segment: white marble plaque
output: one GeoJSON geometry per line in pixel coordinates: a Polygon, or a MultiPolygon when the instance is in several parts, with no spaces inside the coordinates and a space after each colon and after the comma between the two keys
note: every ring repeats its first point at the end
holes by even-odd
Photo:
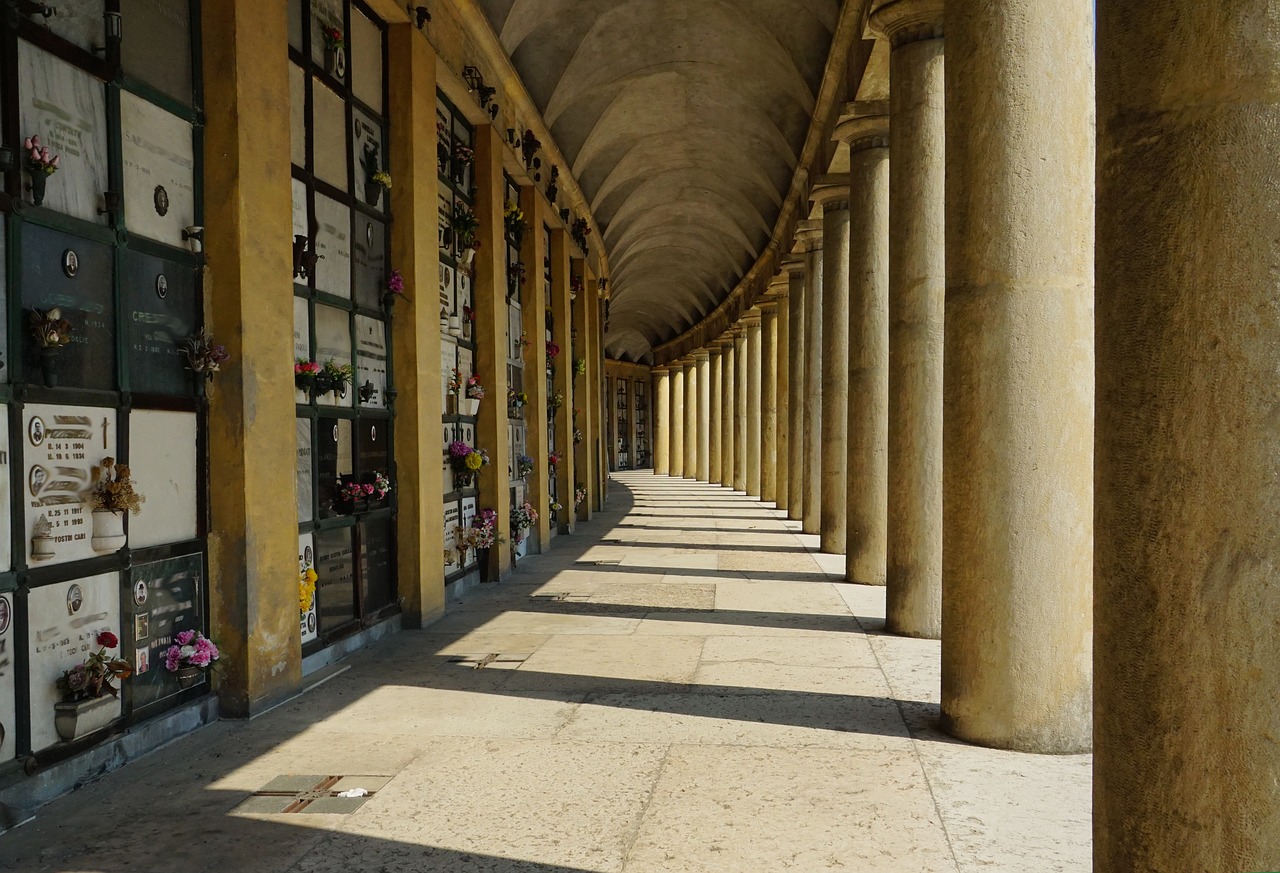
{"type": "MultiPolygon", "coordinates": [[[[310,341],[310,312],[308,299],[294,296],[294,352],[295,362],[299,360],[308,361],[312,360],[310,341]]],[[[295,388],[295,403],[306,403],[308,399],[307,392],[295,388]]]]}
{"type": "Polygon", "coordinates": [[[461,346],[458,351],[458,367],[464,380],[474,373],[473,362],[473,358],[474,354],[472,350],[461,346]]]}
{"type": "Polygon", "coordinates": [[[344,191],[348,189],[346,121],[344,100],[335,92],[317,80],[312,81],[313,143],[314,172],[317,177],[344,191]]]}
{"type": "MultiPolygon", "coordinates": [[[[318,618],[316,608],[316,599],[313,595],[309,610],[305,612],[300,611],[300,631],[301,643],[304,645],[318,638],[318,618]]],[[[315,557],[312,534],[304,534],[299,536],[299,570],[300,574],[308,569],[314,569],[315,557]]]]}
{"type": "Polygon", "coordinates": [[[181,119],[126,91],[121,92],[122,147],[125,195],[126,219],[130,232],[176,246],[182,244],[182,229],[195,224],[194,177],[194,157],[191,126],[181,119]]]}
{"type": "Polygon", "coordinates": [[[91,407],[70,407],[34,404],[24,409],[23,428],[25,470],[23,484],[27,563],[34,565],[59,564],[98,556],[91,547],[92,523],[87,496],[91,483],[91,468],[107,456],[117,457],[116,410],[91,407]],[[54,556],[40,561],[32,560],[31,539],[35,524],[43,514],[52,525],[54,556]]]}
{"type": "Polygon", "coordinates": [[[302,12],[303,0],[288,0],[288,23],[289,45],[301,52],[303,48],[303,37],[302,12]]]}
{"type": "MultiPolygon", "coordinates": [[[[346,311],[327,306],[317,304],[315,308],[316,362],[323,364],[332,359],[338,365],[353,363],[351,345],[350,324],[349,315],[346,311]]],[[[338,397],[335,393],[331,392],[317,399],[321,405],[352,406],[353,392],[349,386],[345,398],[338,397]]]]}
{"type": "Polygon", "coordinates": [[[448,407],[448,382],[457,363],[457,344],[452,338],[443,338],[441,342],[441,358],[440,375],[442,409],[447,415],[448,407]]]}
{"type": "Polygon", "coordinates": [[[292,204],[292,235],[297,236],[304,236],[310,238],[310,225],[308,219],[308,212],[305,183],[297,179],[293,179],[291,184],[292,204]]]}
{"type": "MultiPolygon", "coordinates": [[[[10,492],[11,472],[10,440],[6,405],[0,403],[0,495],[4,495],[0,502],[0,571],[6,572],[12,569],[11,541],[11,521],[12,509],[8,496],[10,492]]],[[[0,761],[4,756],[0,755],[0,761]]]]}
{"type": "Polygon", "coordinates": [[[15,608],[13,593],[1,593],[0,598],[0,762],[11,760],[16,756],[16,697],[14,636],[15,608]]]}
{"type": "MultiPolygon", "coordinates": [[[[462,520],[461,522],[464,527],[470,527],[477,513],[477,497],[465,497],[462,501],[462,520]]],[[[466,566],[469,567],[475,566],[477,562],[475,549],[468,553],[466,566]]]]}
{"type": "Polygon", "coordinates": [[[324,51],[325,45],[322,29],[326,27],[334,27],[340,30],[344,29],[343,8],[343,0],[311,0],[311,37],[312,57],[315,62],[321,65],[324,61],[324,51]]]}
{"type": "Polygon", "coordinates": [[[507,333],[508,345],[508,358],[511,364],[516,367],[523,367],[523,349],[519,347],[518,342],[522,334],[522,310],[518,304],[508,304],[508,329],[507,333]]]}
{"type": "MultiPolygon", "coordinates": [[[[375,149],[377,167],[381,169],[387,166],[387,160],[381,127],[361,111],[352,109],[352,157],[355,170],[356,196],[362,198],[367,205],[366,186],[369,181],[364,157],[368,149],[375,149]]],[[[376,209],[385,212],[390,197],[378,195],[376,209]]]]}
{"type": "Polygon", "coordinates": [[[357,341],[357,367],[355,380],[357,388],[364,385],[367,381],[372,382],[377,392],[371,401],[361,404],[365,406],[385,408],[385,395],[387,384],[387,353],[385,327],[382,321],[364,315],[355,315],[355,322],[357,341]]]}
{"type": "Polygon", "coordinates": [[[290,91],[291,149],[291,162],[298,167],[305,167],[306,162],[305,137],[306,114],[305,97],[306,75],[298,65],[290,63],[289,68],[290,91]]]}
{"type": "MultiPolygon", "coordinates": [[[[104,630],[123,638],[120,616],[119,578],[117,572],[32,589],[28,598],[31,745],[33,750],[40,750],[59,742],[54,725],[54,705],[61,697],[55,684],[65,671],[81,663],[93,651],[97,651],[96,636],[104,630]]],[[[119,656],[123,655],[118,649],[107,653],[119,656]]],[[[118,714],[120,704],[115,705],[118,714]]]]}
{"type": "Polygon", "coordinates": [[[451,501],[443,504],[444,534],[444,548],[451,551],[456,551],[455,529],[460,523],[460,505],[456,502],[451,501]]]}
{"type": "Polygon", "coordinates": [[[371,21],[353,7],[351,17],[348,64],[351,70],[352,88],[354,95],[377,113],[383,113],[382,97],[383,91],[382,72],[383,68],[382,31],[371,21]]]}
{"type": "Polygon", "coordinates": [[[130,461],[137,489],[147,497],[141,512],[129,520],[129,543],[132,548],[141,548],[194,539],[197,535],[197,416],[193,413],[134,410],[130,417],[130,461]]]}
{"type": "Polygon", "coordinates": [[[296,475],[296,499],[298,519],[300,523],[313,521],[314,485],[312,434],[312,425],[310,419],[296,419],[296,446],[297,452],[296,475]]]}
{"type": "Polygon", "coordinates": [[[350,209],[335,200],[316,194],[315,198],[316,220],[316,252],[323,257],[317,264],[316,289],[340,297],[351,298],[351,218],[350,209]]]}
{"type": "MultiPolygon", "coordinates": [[[[91,222],[106,223],[106,217],[98,214],[108,182],[107,165],[105,90],[101,81],[19,39],[19,78],[21,94],[21,138],[39,135],[43,144],[61,158],[59,171],[48,179],[44,206],[91,222]]],[[[29,177],[24,173],[24,186],[29,177]]]]}

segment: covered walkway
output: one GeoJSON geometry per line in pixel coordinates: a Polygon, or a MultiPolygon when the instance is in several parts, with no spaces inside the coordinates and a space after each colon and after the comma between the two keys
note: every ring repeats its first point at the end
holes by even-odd
{"type": "Polygon", "coordinates": [[[0,869],[68,873],[386,871],[817,871],[1084,871],[1090,868],[1090,756],[1029,756],[961,744],[938,732],[939,642],[882,635],[884,589],[842,584],[843,557],[816,554],[818,537],[799,534],[799,523],[737,491],[640,472],[616,474],[606,510],[499,584],[468,594],[427,631],[406,631],[348,660],[346,669],[304,695],[251,721],[220,722],[41,809],[36,820],[0,840],[0,869]],[[354,786],[372,793],[359,799],[333,796],[354,786]]]}

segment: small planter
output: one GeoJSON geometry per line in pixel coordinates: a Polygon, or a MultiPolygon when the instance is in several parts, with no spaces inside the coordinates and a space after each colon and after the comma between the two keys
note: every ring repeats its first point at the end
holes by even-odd
{"type": "Polygon", "coordinates": [[[185,689],[194,685],[203,679],[203,668],[189,664],[181,667],[174,674],[180,688],[185,689]]]}
{"type": "Polygon", "coordinates": [[[346,70],[346,59],[345,46],[340,47],[326,47],[324,53],[324,61],[325,69],[337,79],[344,79],[346,70]]]}
{"type": "Polygon", "coordinates": [[[480,400],[475,398],[459,398],[458,402],[460,414],[464,416],[476,416],[479,410],[480,400]]]}
{"type": "Polygon", "coordinates": [[[456,338],[462,336],[462,326],[461,317],[457,315],[452,315],[448,317],[448,334],[456,338]]]}
{"type": "Polygon", "coordinates": [[[78,701],[63,701],[55,703],[55,728],[60,738],[65,742],[70,742],[104,727],[111,723],[117,716],[117,701],[115,697],[105,695],[78,701]]]}
{"type": "Polygon", "coordinates": [[[45,197],[48,178],[48,175],[42,171],[34,171],[29,174],[30,181],[29,188],[31,192],[32,205],[36,206],[41,206],[45,197]]]}
{"type": "Polygon", "coordinates": [[[399,295],[394,292],[388,291],[382,295],[382,303],[385,311],[389,314],[393,311],[396,299],[399,295]]]}
{"type": "Polygon", "coordinates": [[[40,348],[40,357],[43,381],[46,386],[52,388],[58,387],[58,368],[57,364],[61,348],[57,346],[45,346],[40,348]]]}
{"type": "Polygon", "coordinates": [[[375,182],[366,182],[364,186],[364,197],[368,205],[377,208],[384,189],[381,185],[375,182]]]}
{"type": "Polygon", "coordinates": [[[479,574],[479,579],[482,584],[490,582],[490,555],[491,549],[487,548],[479,548],[476,550],[479,574]]]}
{"type": "Polygon", "coordinates": [[[93,550],[99,552],[116,552],[127,544],[127,536],[124,531],[124,514],[105,510],[96,510],[92,512],[93,532],[91,543],[93,550]]]}
{"type": "Polygon", "coordinates": [[[45,561],[55,557],[55,541],[53,536],[33,536],[31,543],[32,549],[30,558],[34,561],[45,561]]]}
{"type": "Polygon", "coordinates": [[[468,247],[463,250],[460,254],[460,262],[465,266],[469,266],[473,263],[475,255],[475,249],[468,247]]]}

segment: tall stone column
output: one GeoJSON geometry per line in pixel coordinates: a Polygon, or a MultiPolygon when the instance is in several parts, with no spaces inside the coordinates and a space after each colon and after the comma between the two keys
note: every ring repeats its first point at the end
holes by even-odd
{"type": "Polygon", "coordinates": [[[946,284],[944,382],[942,707],[945,727],[962,739],[1003,748],[1061,754],[1090,748],[1092,700],[1093,278],[1094,155],[1092,1],[988,0],[948,6],[946,81],[946,284]]]}
{"type": "Polygon", "coordinates": [[[762,434],[761,367],[762,344],[761,337],[761,312],[754,307],[744,318],[747,334],[746,407],[747,411],[745,440],[746,446],[746,491],[750,496],[759,497],[761,493],[761,438],[762,434]]]}
{"type": "Polygon", "coordinates": [[[685,363],[681,361],[672,362],[671,377],[671,389],[670,454],[669,475],[678,478],[683,478],[685,457],[684,436],[686,428],[685,414],[685,363]]]}
{"type": "Polygon", "coordinates": [[[760,374],[761,410],[760,459],[760,497],[763,502],[774,502],[776,498],[777,472],[777,316],[778,305],[776,301],[768,300],[759,304],[761,315],[760,344],[761,366],[760,374]]]}
{"type": "Polygon", "coordinates": [[[943,0],[882,0],[872,14],[871,25],[891,42],[891,183],[889,407],[889,541],[886,604],[887,627],[892,633],[937,639],[942,633],[942,571],[943,345],[946,286],[945,209],[945,109],[943,0]]]}
{"type": "Polygon", "coordinates": [[[685,390],[684,405],[684,424],[685,430],[683,443],[684,449],[684,478],[691,479],[696,478],[698,458],[698,433],[699,427],[698,378],[699,374],[695,358],[686,359],[684,385],[685,390]]]}
{"type": "Polygon", "coordinates": [[[736,444],[737,394],[736,387],[737,361],[736,346],[732,333],[728,333],[720,340],[722,351],[722,407],[721,430],[722,451],[721,466],[721,486],[733,488],[736,459],[736,444]]]}
{"type": "Polygon", "coordinates": [[[1263,0],[1213,4],[1103,0],[1098,4],[1097,383],[1094,639],[1094,870],[1280,870],[1280,698],[1275,687],[1280,665],[1280,586],[1275,563],[1280,551],[1280,481],[1276,474],[1277,373],[1280,369],[1277,217],[1280,213],[1280,94],[1274,82],[1280,54],[1274,4],[1263,0]]]}
{"type": "Polygon", "coordinates": [[[721,481],[722,445],[722,430],[723,352],[717,341],[709,346],[709,365],[708,374],[710,398],[707,418],[708,432],[708,481],[719,485],[721,481]]]}
{"type": "Polygon", "coordinates": [[[776,293],[777,311],[776,347],[775,351],[776,367],[774,376],[775,392],[775,449],[774,458],[776,467],[774,497],[777,509],[788,510],[789,500],[790,453],[789,413],[790,399],[789,387],[790,372],[788,277],[783,273],[776,293]]]}
{"type": "MultiPolygon", "coordinates": [[[[534,340],[521,350],[525,373],[538,375],[522,381],[529,400],[524,411],[527,426],[525,452],[533,461],[533,468],[526,479],[526,499],[537,509],[539,516],[533,527],[528,547],[544,553],[550,548],[551,513],[545,510],[551,502],[549,455],[553,448],[548,441],[548,424],[549,420],[546,372],[547,368],[546,343],[534,340]]],[[[546,333],[546,313],[551,304],[548,287],[544,281],[531,281],[521,296],[526,295],[521,310],[521,327],[527,337],[542,338],[546,333]]],[[[537,186],[529,185],[520,188],[520,206],[531,228],[542,228],[549,218],[551,207],[537,186]]],[[[543,232],[525,232],[521,247],[521,260],[527,264],[543,264],[550,256],[547,236],[543,232]]],[[[434,107],[428,107],[430,120],[435,122],[434,107]]],[[[432,459],[433,467],[440,469],[437,457],[432,459]]],[[[397,426],[397,443],[401,432],[399,420],[397,426]]],[[[415,244],[419,236],[415,234],[409,240],[415,244]]]]}
{"type": "Polygon", "coordinates": [[[848,178],[840,177],[839,181],[818,186],[810,197],[822,211],[823,254],[821,325],[821,399],[820,548],[824,553],[842,554],[846,546],[846,490],[848,470],[847,442],[848,404],[849,274],[850,221],[848,178]]]}
{"type": "Polygon", "coordinates": [[[740,322],[734,337],[735,353],[735,396],[734,437],[735,449],[733,489],[747,493],[747,475],[748,447],[747,443],[748,421],[748,372],[747,330],[745,322],[740,322]]]}
{"type": "Polygon", "coordinates": [[[849,341],[846,479],[846,580],[859,584],[880,585],[885,584],[886,552],[888,377],[889,197],[890,172],[887,105],[879,102],[853,103],[837,129],[837,137],[850,143],[849,316],[846,327],[849,341]]]}
{"type": "Polygon", "coordinates": [[[578,469],[573,435],[574,419],[573,316],[571,247],[576,247],[566,229],[558,228],[552,231],[550,248],[551,268],[551,300],[553,339],[563,351],[553,370],[553,392],[564,400],[554,414],[555,420],[554,451],[560,459],[554,470],[558,500],[563,508],[557,512],[555,522],[558,534],[572,534],[576,528],[577,514],[573,507],[574,488],[582,472],[578,469]]]}
{"type": "Polygon", "coordinates": [[[654,447],[654,474],[659,475],[670,475],[671,383],[669,371],[666,367],[654,367],[652,371],[653,377],[654,419],[653,425],[654,447]]]}
{"type": "Polygon", "coordinates": [[[711,392],[710,355],[706,349],[700,349],[694,353],[697,376],[697,417],[696,437],[697,442],[696,465],[696,479],[703,482],[709,482],[710,458],[710,430],[711,392]]]}
{"type": "Polygon", "coordinates": [[[788,276],[788,437],[788,491],[787,510],[789,520],[803,520],[806,474],[805,465],[806,435],[805,426],[807,341],[805,323],[805,258],[794,256],[783,262],[788,276]]]}
{"type": "Polygon", "coordinates": [[[804,222],[805,227],[797,235],[805,249],[804,338],[804,431],[803,460],[804,470],[802,531],[808,534],[820,534],[821,502],[822,412],[822,378],[823,374],[822,313],[823,277],[822,231],[819,224],[804,222]]]}

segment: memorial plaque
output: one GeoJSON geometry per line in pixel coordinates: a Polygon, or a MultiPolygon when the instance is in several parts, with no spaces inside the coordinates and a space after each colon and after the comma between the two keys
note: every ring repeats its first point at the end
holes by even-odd
{"type": "Polygon", "coordinates": [[[455,531],[461,522],[461,511],[460,504],[456,501],[450,501],[443,504],[444,536],[444,548],[449,551],[456,552],[456,544],[455,531]]]}
{"type": "Polygon", "coordinates": [[[190,124],[143,99],[123,90],[121,97],[122,152],[124,176],[125,214],[130,233],[149,238],[174,246],[183,245],[182,229],[196,224],[193,135],[190,124]]]}
{"type": "MultiPolygon", "coordinates": [[[[8,407],[4,404],[0,404],[0,495],[4,496],[0,501],[0,572],[6,572],[12,569],[11,531],[12,507],[9,499],[11,480],[11,468],[10,439],[8,423],[8,407]]],[[[0,740],[0,752],[4,744],[0,740]]],[[[0,684],[4,676],[0,675],[0,684]]]]}
{"type": "MultiPolygon", "coordinates": [[[[6,249],[7,241],[7,217],[0,214],[0,310],[7,311],[7,274],[8,276],[6,249]]],[[[8,381],[12,371],[9,360],[7,336],[7,331],[0,331],[0,362],[6,367],[0,371],[0,381],[8,381]]]]}
{"type": "Polygon", "coordinates": [[[383,38],[381,29],[353,7],[350,16],[350,32],[349,39],[350,49],[349,62],[353,94],[377,113],[383,113],[383,38]]]}
{"type": "MultiPolygon", "coordinates": [[[[23,308],[46,310],[57,306],[72,326],[72,341],[57,351],[53,364],[60,386],[110,390],[115,388],[115,322],[112,287],[112,252],[108,246],[25,222],[21,227],[23,308]],[[64,267],[67,252],[73,252],[78,267],[70,277],[64,267]]],[[[28,382],[42,383],[41,357],[32,334],[26,327],[24,312],[22,330],[28,382]]]]}
{"type": "Polygon", "coordinates": [[[390,456],[389,421],[381,419],[362,418],[356,422],[357,444],[357,473],[363,482],[370,473],[378,472],[388,476],[390,471],[390,456]]]}
{"type": "Polygon", "coordinates": [[[365,308],[379,309],[389,273],[386,264],[385,227],[382,223],[357,212],[354,217],[355,229],[353,255],[355,264],[354,277],[356,302],[365,308]]]}
{"type": "Polygon", "coordinates": [[[315,532],[317,587],[317,605],[320,631],[327,632],[352,620],[356,616],[354,558],[352,538],[352,527],[315,532]]]}
{"type": "MultiPolygon", "coordinates": [[[[477,512],[477,497],[465,497],[462,501],[462,506],[461,521],[462,525],[468,527],[472,525],[477,512]]],[[[468,568],[476,566],[477,562],[476,550],[473,549],[468,552],[466,565],[468,568]]]]}
{"type": "Polygon", "coordinates": [[[129,545],[135,549],[190,540],[197,537],[197,415],[193,413],[134,410],[130,417],[130,457],[133,476],[139,491],[147,497],[140,513],[129,519],[129,545]]]}
{"type": "Polygon", "coordinates": [[[190,395],[193,378],[182,343],[195,333],[197,315],[196,270],[173,262],[132,251],[121,251],[121,295],[129,309],[128,362],[131,389],[136,392],[190,395]]]}
{"type": "Polygon", "coordinates": [[[395,590],[393,570],[394,562],[392,527],[390,519],[367,520],[360,523],[360,573],[363,608],[365,615],[391,604],[395,598],[395,590]]]}
{"type": "Polygon", "coordinates": [[[354,473],[352,451],[352,423],[351,419],[321,418],[317,422],[316,455],[316,481],[322,519],[338,514],[332,508],[340,478],[354,473]]]}
{"type": "MultiPolygon", "coordinates": [[[[317,304],[315,310],[316,362],[323,364],[331,360],[338,365],[353,363],[351,346],[350,317],[347,311],[317,304]]],[[[318,398],[318,402],[323,405],[353,406],[354,394],[353,386],[349,384],[344,397],[335,392],[330,392],[318,398]]]]}
{"type": "Polygon", "coordinates": [[[300,418],[296,420],[296,442],[297,452],[296,475],[296,499],[298,519],[300,523],[313,521],[314,481],[312,438],[312,420],[300,418]]]}
{"type": "Polygon", "coordinates": [[[306,165],[306,105],[305,101],[306,77],[301,67],[291,63],[289,67],[290,93],[291,149],[291,163],[304,169],[306,165]]]}
{"type": "Polygon", "coordinates": [[[96,223],[105,223],[105,217],[98,214],[103,192],[108,188],[108,163],[105,89],[102,83],[88,74],[20,40],[18,46],[21,101],[21,137],[39,134],[42,144],[61,157],[60,170],[48,180],[44,207],[96,223]]]}
{"type": "MultiPolygon", "coordinates": [[[[96,638],[101,631],[109,631],[126,640],[121,623],[119,574],[115,572],[68,582],[62,582],[33,589],[28,596],[28,646],[30,683],[31,745],[33,750],[40,750],[59,742],[54,725],[54,704],[62,698],[55,684],[65,671],[83,662],[92,651],[97,651],[96,638]]],[[[109,653],[126,658],[128,653],[117,650],[109,653]]],[[[111,704],[118,715],[120,703],[111,704]]]]}
{"type": "Polygon", "coordinates": [[[339,297],[351,298],[351,216],[349,208],[330,198],[315,194],[316,225],[315,251],[324,258],[318,261],[316,268],[316,289],[339,297]]]}
{"type": "Polygon", "coordinates": [[[343,0],[311,0],[311,45],[313,61],[318,64],[323,64],[325,58],[323,28],[328,27],[333,27],[344,31],[343,0]]]}
{"type": "MultiPolygon", "coordinates": [[[[310,327],[310,307],[307,299],[295,296],[293,300],[294,308],[294,352],[295,360],[309,361],[313,360],[311,352],[310,327]]],[[[307,393],[299,389],[295,389],[295,402],[300,403],[305,403],[309,400],[307,393]]]]}
{"type": "Polygon", "coordinates": [[[204,572],[203,556],[197,553],[135,566],[130,572],[130,588],[132,592],[134,645],[132,657],[125,656],[134,664],[135,674],[129,681],[132,688],[132,705],[135,710],[180,691],[175,675],[165,668],[165,654],[169,646],[174,644],[174,635],[183,630],[204,630],[201,609],[204,572]]]}
{"type": "MultiPolygon", "coordinates": [[[[304,646],[318,638],[318,615],[316,607],[317,599],[313,594],[309,608],[305,612],[301,608],[301,599],[299,604],[300,616],[300,634],[301,642],[304,646]]],[[[298,558],[300,575],[308,569],[315,569],[315,554],[312,534],[304,534],[299,536],[298,558]]]]}
{"type": "Polygon", "coordinates": [[[457,366],[457,343],[451,338],[442,338],[441,345],[441,360],[440,375],[442,408],[448,415],[448,381],[451,376],[453,368],[457,366]]]}
{"type": "MultiPolygon", "coordinates": [[[[363,112],[353,109],[352,114],[352,138],[351,145],[353,166],[355,170],[356,196],[369,206],[366,186],[370,181],[365,164],[367,153],[375,154],[378,169],[385,169],[387,162],[387,155],[381,126],[363,112]]],[[[390,197],[379,194],[375,208],[385,213],[390,197]]]]}
{"type": "Polygon", "coordinates": [[[288,0],[288,37],[289,45],[300,52],[303,50],[303,16],[302,12],[303,6],[303,0],[288,0]]]}
{"type": "Polygon", "coordinates": [[[15,622],[15,606],[13,593],[0,594],[0,762],[11,760],[16,756],[16,721],[15,640],[13,630],[15,622]]]}
{"type": "Polygon", "coordinates": [[[116,411],[112,409],[31,404],[24,409],[23,426],[25,468],[23,482],[26,552],[29,565],[59,564],[98,556],[91,546],[92,524],[87,495],[91,482],[91,468],[107,456],[117,457],[116,411]],[[52,556],[38,560],[33,557],[31,541],[36,523],[43,515],[52,526],[52,556]]]}
{"type": "Polygon", "coordinates": [[[355,381],[357,390],[368,383],[372,383],[376,392],[369,401],[362,401],[363,406],[370,407],[385,408],[386,404],[385,400],[387,383],[387,353],[385,324],[380,320],[357,314],[355,321],[357,344],[357,363],[355,381]]]}
{"type": "MultiPolygon", "coordinates": [[[[291,179],[292,233],[295,236],[311,237],[311,224],[308,219],[307,190],[305,183],[297,179],[291,179]]],[[[305,284],[305,279],[296,276],[294,282],[305,284]]]]}
{"type": "Polygon", "coordinates": [[[126,73],[187,105],[192,104],[193,84],[192,78],[190,0],[121,0],[120,5],[123,20],[121,50],[121,59],[126,73]]]}
{"type": "Polygon", "coordinates": [[[312,120],[314,172],[316,177],[344,191],[348,191],[348,167],[347,163],[348,145],[345,104],[343,98],[316,78],[312,80],[312,120]]]}

